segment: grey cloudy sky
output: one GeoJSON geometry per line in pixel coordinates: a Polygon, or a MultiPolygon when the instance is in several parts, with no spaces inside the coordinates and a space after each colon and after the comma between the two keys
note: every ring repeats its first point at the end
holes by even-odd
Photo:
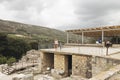
{"type": "Polygon", "coordinates": [[[0,19],[11,20],[25,23],[49,27],[63,30],[68,29],[73,29],[87,27],[95,27],[109,25],[119,25],[120,23],[120,0],[0,0],[0,19]]]}

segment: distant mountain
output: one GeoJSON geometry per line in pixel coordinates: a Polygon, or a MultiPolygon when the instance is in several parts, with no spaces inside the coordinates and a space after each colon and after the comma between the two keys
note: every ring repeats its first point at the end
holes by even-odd
{"type": "Polygon", "coordinates": [[[16,34],[14,35],[18,34],[17,35],[29,36],[33,38],[34,39],[55,39],[56,38],[60,40],[65,41],[66,39],[66,33],[62,31],[54,29],[44,27],[40,26],[25,24],[17,22],[10,21],[4,20],[0,20],[0,32],[5,32],[9,34],[14,34],[12,35],[16,34]]]}

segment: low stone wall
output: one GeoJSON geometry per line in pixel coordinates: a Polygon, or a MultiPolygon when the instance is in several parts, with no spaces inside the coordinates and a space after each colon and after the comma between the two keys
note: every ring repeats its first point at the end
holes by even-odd
{"type": "Polygon", "coordinates": [[[92,76],[94,76],[98,74],[103,71],[105,71],[111,68],[112,67],[117,65],[120,64],[120,60],[117,60],[103,57],[95,56],[93,57],[92,58],[92,76]]]}
{"type": "Polygon", "coordinates": [[[120,80],[120,76],[115,74],[118,74],[120,71],[120,65],[115,65],[117,66],[112,67],[106,71],[104,71],[95,76],[94,76],[88,80],[120,80]]]}
{"type": "Polygon", "coordinates": [[[120,72],[117,73],[105,80],[120,80],[120,72]]]}
{"type": "Polygon", "coordinates": [[[101,72],[106,71],[112,67],[116,66],[116,65],[120,64],[120,60],[113,59],[104,57],[96,56],[81,55],[72,55],[72,75],[79,76],[81,76],[85,78],[90,78],[97,75],[101,72]]]}

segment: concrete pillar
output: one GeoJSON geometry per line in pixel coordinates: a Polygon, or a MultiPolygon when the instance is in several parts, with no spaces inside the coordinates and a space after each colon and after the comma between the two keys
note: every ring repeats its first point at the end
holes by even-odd
{"type": "Polygon", "coordinates": [[[84,44],[84,32],[82,32],[82,44],[84,44]]]}
{"type": "Polygon", "coordinates": [[[102,29],[102,43],[104,40],[104,31],[102,29]]]}
{"type": "Polygon", "coordinates": [[[69,33],[67,31],[67,45],[69,42],[69,33]]]}

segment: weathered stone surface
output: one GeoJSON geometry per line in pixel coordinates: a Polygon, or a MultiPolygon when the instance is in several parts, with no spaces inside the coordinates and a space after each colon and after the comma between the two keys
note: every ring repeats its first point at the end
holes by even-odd
{"type": "MultiPolygon", "coordinates": [[[[84,78],[90,78],[95,76],[102,72],[103,72],[111,68],[112,67],[116,66],[116,65],[120,64],[120,61],[118,60],[113,59],[105,57],[99,56],[82,55],[81,55],[71,54],[72,55],[72,74],[74,76],[80,76],[84,78]]],[[[42,63],[40,64],[42,65],[41,70],[43,70],[43,71],[47,69],[47,67],[51,67],[55,69],[54,70],[56,71],[52,72],[59,75],[61,70],[63,70],[63,71],[67,76],[68,72],[68,66],[71,66],[67,64],[70,62],[71,62],[71,61],[67,61],[69,60],[68,55],[64,54],[60,54],[56,52],[54,53],[42,53],[41,56],[42,63]],[[54,66],[51,66],[52,65],[54,66]]],[[[71,69],[70,67],[69,71],[71,69]]]]}
{"type": "Polygon", "coordinates": [[[57,80],[59,79],[54,79],[53,77],[49,75],[45,75],[39,74],[40,75],[36,75],[34,78],[34,80],[57,80]]]}
{"type": "Polygon", "coordinates": [[[63,70],[61,71],[64,71],[64,76],[68,75],[68,57],[66,55],[56,54],[54,56],[54,69],[59,71],[63,70]]]}
{"type": "Polygon", "coordinates": [[[91,68],[91,62],[90,64],[91,60],[91,57],[87,56],[77,55],[72,55],[72,75],[74,75],[81,76],[87,78],[85,77],[89,78],[92,77],[91,68]]]}
{"type": "Polygon", "coordinates": [[[60,70],[64,70],[65,71],[66,70],[66,66],[69,66],[65,63],[67,63],[67,57],[65,55],[55,54],[54,57],[54,68],[60,70]]]}
{"type": "MultiPolygon", "coordinates": [[[[60,70],[58,70],[52,69],[51,71],[51,75],[55,78],[59,79],[63,77],[60,73],[60,70]]],[[[62,74],[64,74],[64,71],[62,69],[62,74]]]]}
{"type": "Polygon", "coordinates": [[[23,75],[25,74],[21,74],[14,76],[12,80],[34,80],[33,75],[31,74],[23,75]]]}
{"type": "Polygon", "coordinates": [[[40,65],[39,67],[42,72],[46,71],[47,69],[48,68],[53,69],[54,67],[54,54],[50,53],[45,53],[41,52],[41,53],[40,57],[41,55],[40,62],[41,60],[40,65]]]}
{"type": "Polygon", "coordinates": [[[120,72],[120,65],[116,65],[118,66],[115,66],[111,68],[106,71],[104,71],[90,79],[88,80],[119,80],[120,76],[119,78],[117,74],[117,78],[115,79],[116,76],[114,75],[119,72],[120,72]]]}
{"type": "Polygon", "coordinates": [[[102,57],[95,56],[97,57],[94,56],[92,59],[92,75],[95,76],[100,73],[100,72],[105,71],[111,68],[112,67],[117,65],[120,64],[120,61],[118,60],[111,59],[102,57]]]}
{"type": "Polygon", "coordinates": [[[115,74],[108,79],[105,80],[120,80],[120,72],[119,72],[115,74]]]}

